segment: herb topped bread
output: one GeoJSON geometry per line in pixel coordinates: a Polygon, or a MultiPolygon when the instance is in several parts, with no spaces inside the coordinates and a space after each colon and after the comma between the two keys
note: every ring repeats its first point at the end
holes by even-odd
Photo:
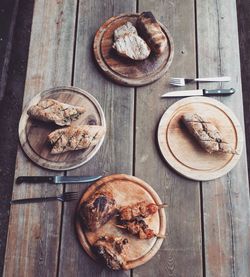
{"type": "Polygon", "coordinates": [[[63,153],[68,151],[72,151],[81,149],[85,149],[96,145],[103,137],[105,133],[105,129],[103,126],[91,125],[81,125],[83,126],[76,127],[72,126],[55,130],[48,135],[48,140],[52,147],[51,154],[58,154],[63,153]]]}
{"type": "Polygon", "coordinates": [[[27,112],[30,117],[46,122],[53,122],[58,125],[61,126],[66,126],[70,125],[72,121],[77,120],[81,114],[82,114],[86,111],[83,107],[75,106],[60,102],[56,100],[52,99],[46,99],[41,101],[37,104],[33,106],[31,106],[27,112]]]}

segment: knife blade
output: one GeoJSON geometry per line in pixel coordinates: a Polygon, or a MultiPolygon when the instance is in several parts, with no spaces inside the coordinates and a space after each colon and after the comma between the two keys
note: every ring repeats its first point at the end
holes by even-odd
{"type": "Polygon", "coordinates": [[[219,89],[209,90],[205,89],[191,90],[185,90],[168,92],[164,94],[161,96],[162,98],[167,97],[177,97],[196,96],[215,96],[224,95],[222,96],[229,95],[235,93],[235,89],[233,88],[229,88],[231,89],[219,89]]]}
{"type": "Polygon", "coordinates": [[[17,177],[16,182],[18,184],[20,184],[24,182],[29,183],[42,183],[61,184],[68,184],[83,183],[87,183],[95,181],[101,178],[103,176],[101,175],[97,175],[95,176],[21,176],[17,177]]]}

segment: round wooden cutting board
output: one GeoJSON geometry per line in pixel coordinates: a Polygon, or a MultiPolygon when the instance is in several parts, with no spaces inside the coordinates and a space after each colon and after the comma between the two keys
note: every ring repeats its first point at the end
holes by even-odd
{"type": "Polygon", "coordinates": [[[93,47],[95,58],[97,63],[106,75],[119,84],[130,86],[142,86],[154,82],[166,73],[173,59],[174,51],[173,40],[167,28],[163,24],[159,23],[168,40],[168,47],[162,55],[157,55],[152,52],[148,58],[142,61],[135,61],[119,56],[112,47],[114,30],[123,25],[128,21],[135,25],[139,14],[120,14],[120,15],[112,17],[105,22],[99,29],[95,35],[93,47]]]}
{"type": "MultiPolygon", "coordinates": [[[[128,239],[129,243],[129,248],[127,253],[128,261],[126,269],[131,269],[143,264],[152,258],[158,251],[163,241],[163,238],[153,238],[149,240],[141,240],[123,231],[115,226],[115,218],[113,218],[95,232],[86,231],[82,225],[81,227],[81,222],[78,216],[76,216],[76,230],[81,244],[84,249],[93,259],[97,260],[97,258],[92,251],[91,245],[100,237],[105,235],[120,236],[128,239]]],[[[77,215],[81,204],[99,188],[106,188],[111,190],[118,206],[127,206],[144,200],[150,203],[162,204],[162,203],[159,197],[152,187],[143,181],[135,177],[123,174],[117,174],[102,178],[95,183],[91,185],[83,195],[79,203],[77,210],[77,215]]],[[[160,209],[157,213],[145,219],[150,228],[154,230],[156,234],[165,235],[166,229],[166,218],[164,209],[160,209]]]]}
{"type": "Polygon", "coordinates": [[[31,106],[36,104],[41,100],[51,98],[65,103],[84,107],[86,110],[79,118],[79,119],[71,123],[72,126],[86,125],[100,125],[106,127],[105,117],[102,109],[100,105],[94,97],[87,92],[81,89],[73,87],[57,87],[40,93],[30,101],[30,102],[25,108],[22,114],[19,124],[19,137],[20,143],[24,151],[31,160],[42,167],[53,170],[67,170],[75,168],[84,164],[92,158],[97,152],[103,142],[104,138],[100,140],[97,145],[86,149],[68,152],[54,155],[50,153],[50,148],[47,139],[48,134],[59,127],[52,123],[47,123],[32,119],[28,116],[27,111],[31,106]]]}
{"type": "Polygon", "coordinates": [[[221,177],[230,171],[236,164],[240,158],[243,146],[243,135],[241,127],[237,119],[231,110],[219,101],[206,97],[189,97],[181,100],[172,105],[163,115],[160,121],[158,129],[158,141],[160,149],[166,161],[168,162],[170,166],[182,175],[188,178],[201,181],[210,180],[221,177]],[[194,138],[189,133],[181,121],[181,116],[187,112],[192,112],[201,114],[214,124],[221,133],[224,140],[231,144],[236,151],[236,154],[214,153],[210,154],[203,150],[194,138]]]}

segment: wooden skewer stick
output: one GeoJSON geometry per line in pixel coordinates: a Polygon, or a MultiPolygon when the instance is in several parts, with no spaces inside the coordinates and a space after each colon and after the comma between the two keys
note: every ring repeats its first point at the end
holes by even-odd
{"type": "Polygon", "coordinates": [[[155,204],[160,208],[164,208],[169,206],[165,203],[161,203],[163,204],[155,204]]]}
{"type": "Polygon", "coordinates": [[[158,237],[156,238],[161,238],[165,239],[167,237],[164,235],[158,234],[154,236],[158,237]]]}

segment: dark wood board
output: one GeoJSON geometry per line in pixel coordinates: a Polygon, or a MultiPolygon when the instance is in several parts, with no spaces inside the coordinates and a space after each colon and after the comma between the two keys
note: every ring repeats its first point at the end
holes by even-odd
{"type": "MultiPolygon", "coordinates": [[[[223,177],[212,181],[202,183],[202,192],[204,232],[204,252],[205,272],[206,276],[250,276],[250,249],[249,245],[250,229],[250,214],[249,181],[248,179],[245,146],[242,155],[242,156],[236,167],[229,173],[223,177]]],[[[240,64],[237,21],[236,4],[235,0],[230,1],[224,0],[216,2],[211,0],[205,1],[199,0],[197,3],[197,24],[198,46],[198,67],[200,76],[218,75],[219,76],[227,75],[232,77],[231,84],[223,84],[223,88],[235,87],[236,93],[229,97],[218,97],[218,99],[232,110],[238,118],[242,127],[244,126],[242,92],[241,83],[240,64]]],[[[207,84],[206,88],[211,89],[218,88],[219,84],[207,84]]]]}
{"type": "Polygon", "coordinates": [[[110,18],[100,27],[95,36],[93,45],[93,49],[96,61],[99,66],[107,76],[117,83],[128,86],[142,86],[153,82],[162,77],[168,70],[172,62],[174,54],[174,45],[172,37],[166,26],[159,22],[160,25],[168,41],[168,45],[165,50],[161,55],[157,55],[152,51],[147,59],[140,61],[136,61],[120,57],[112,47],[114,31],[121,26],[130,21],[136,27],[136,21],[140,14],[128,14],[124,13],[110,18]]]}
{"type": "MultiPolygon", "coordinates": [[[[29,55],[23,101],[23,108],[39,92],[55,86],[70,86],[71,82],[73,55],[76,3],[72,3],[53,0],[35,1],[31,34],[29,51],[29,55]]],[[[5,256],[3,276],[55,276],[57,272],[58,260],[58,253],[60,240],[61,217],[62,205],[58,202],[51,203],[35,204],[11,207],[5,256]]],[[[13,189],[12,198],[23,198],[55,195],[62,193],[62,186],[52,186],[47,184],[26,186],[13,184],[13,189]]],[[[16,160],[14,181],[17,176],[24,175],[41,175],[56,174],[53,171],[49,172],[35,165],[25,156],[19,146],[16,160]]]]}
{"type": "Polygon", "coordinates": [[[238,120],[231,110],[221,103],[211,98],[205,97],[189,97],[180,100],[168,108],[161,118],[158,129],[158,143],[163,156],[170,166],[180,174],[193,180],[204,181],[215,179],[228,173],[237,163],[241,156],[244,141],[242,129],[238,120]],[[215,125],[220,132],[223,140],[228,142],[234,150],[236,154],[214,153],[208,153],[202,149],[194,138],[190,134],[181,121],[181,116],[186,113],[197,113],[204,117],[215,125]]]}
{"type": "Polygon", "coordinates": [[[94,146],[89,148],[76,151],[72,151],[56,155],[50,153],[51,149],[48,142],[48,135],[59,127],[54,124],[49,124],[32,119],[28,116],[27,112],[31,106],[35,105],[40,101],[47,99],[54,99],[67,104],[84,107],[85,111],[77,120],[71,123],[71,126],[92,125],[98,125],[107,128],[103,111],[97,100],[89,93],[81,89],[73,87],[57,87],[44,91],[40,93],[28,103],[24,109],[19,124],[19,135],[20,143],[24,151],[32,161],[42,167],[53,170],[57,170],[59,171],[72,169],[80,166],[88,162],[97,152],[103,143],[104,137],[94,146]]]}
{"type": "MultiPolygon", "coordinates": [[[[157,145],[157,131],[158,123],[163,113],[168,107],[179,99],[162,99],[161,96],[165,91],[180,90],[169,85],[169,77],[174,77],[196,75],[196,54],[194,1],[188,0],[184,5],[182,0],[172,1],[158,1],[156,5],[154,1],[139,0],[139,12],[151,10],[155,16],[165,25],[168,27],[173,37],[175,46],[175,54],[173,62],[167,74],[156,82],[149,86],[141,88],[137,88],[136,101],[136,114],[135,169],[135,176],[142,178],[151,185],[162,198],[162,201],[167,203],[169,207],[166,211],[167,221],[167,237],[158,253],[153,259],[143,266],[133,270],[134,276],[187,276],[202,276],[202,247],[201,242],[202,238],[201,223],[200,190],[199,183],[192,181],[180,176],[173,171],[163,159],[157,145]]],[[[185,89],[195,89],[195,84],[188,84],[185,89]]]]}
{"type": "MultiPolygon", "coordinates": [[[[92,250],[92,246],[99,237],[106,235],[127,238],[128,242],[128,246],[126,258],[126,269],[131,269],[142,265],[150,260],[155,255],[160,248],[164,239],[162,238],[153,238],[149,240],[141,240],[133,236],[128,234],[115,226],[116,222],[114,218],[109,221],[95,232],[86,231],[81,224],[80,218],[76,215],[76,229],[78,236],[78,238],[83,248],[88,254],[91,257],[98,262],[98,258],[92,250]]],[[[81,198],[77,211],[78,214],[81,204],[94,194],[97,190],[102,189],[111,191],[118,207],[120,207],[134,204],[141,201],[145,201],[148,203],[154,203],[158,205],[162,204],[160,198],[150,185],[138,178],[129,175],[121,174],[115,174],[113,175],[107,176],[99,180],[93,184],[86,190],[81,198]]],[[[144,220],[155,233],[161,236],[165,236],[166,228],[166,217],[164,209],[160,209],[157,213],[144,220]]]]}
{"type": "MultiPolygon", "coordinates": [[[[123,1],[111,0],[80,0],[79,5],[78,26],[77,30],[74,86],[81,87],[90,92],[98,101],[104,110],[107,126],[106,138],[103,145],[98,153],[88,164],[70,172],[71,175],[81,175],[98,174],[102,172],[106,174],[121,173],[132,175],[133,161],[133,144],[134,92],[134,88],[123,87],[115,84],[103,76],[99,71],[94,61],[92,48],[94,35],[96,31],[106,20],[112,16],[124,13],[134,13],[136,10],[136,2],[133,0],[123,1]],[[92,16],[85,16],[90,13],[92,16]]],[[[72,216],[75,212],[75,205],[71,206],[65,204],[63,218],[61,248],[60,253],[59,276],[76,276],[81,274],[85,276],[130,276],[131,272],[129,271],[112,272],[102,265],[96,263],[84,252],[78,240],[76,235],[68,235],[75,234],[74,222],[72,216]],[[74,265],[72,268],[72,261],[74,265]]],[[[78,185],[68,186],[65,191],[77,190],[81,193],[85,190],[85,186],[78,185]]]]}

